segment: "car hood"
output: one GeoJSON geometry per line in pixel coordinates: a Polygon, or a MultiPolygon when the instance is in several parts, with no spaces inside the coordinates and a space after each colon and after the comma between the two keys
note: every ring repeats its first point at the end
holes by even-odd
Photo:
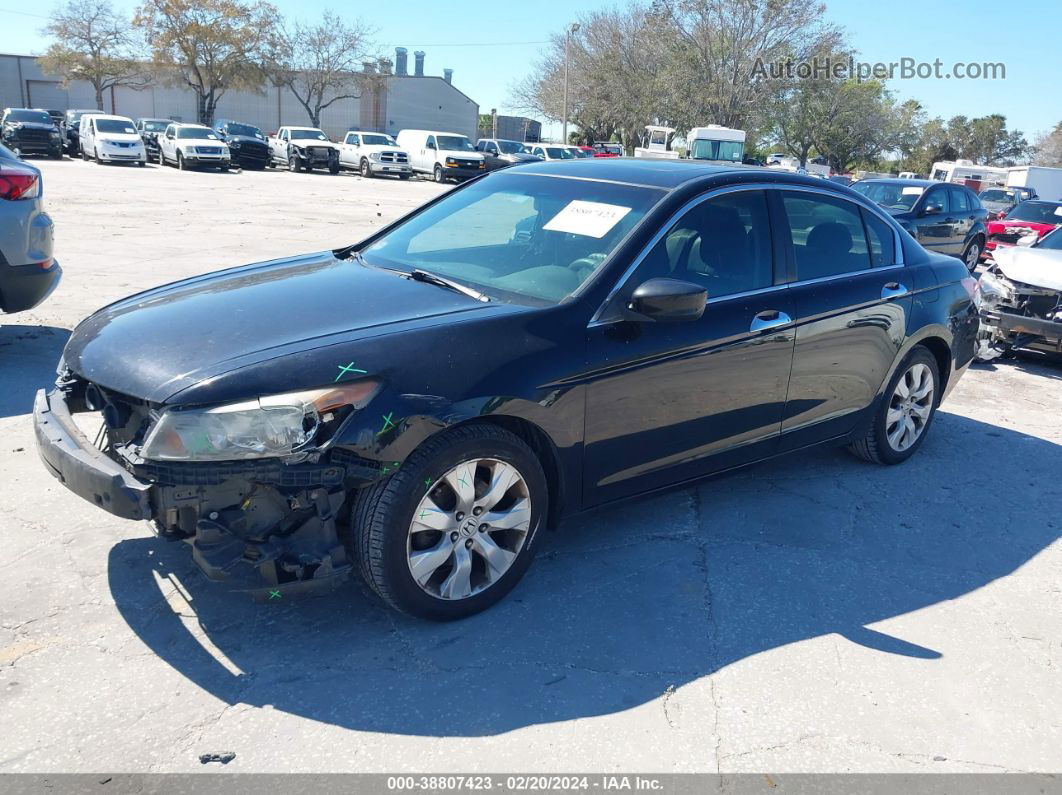
{"type": "Polygon", "coordinates": [[[227,141],[229,143],[255,143],[263,146],[267,145],[266,139],[253,136],[241,135],[229,135],[227,141]]]}
{"type": "Polygon", "coordinates": [[[325,147],[338,150],[339,146],[335,143],[331,141],[323,141],[315,139],[294,139],[289,142],[296,147],[325,147]]]}
{"type": "Polygon", "coordinates": [[[210,139],[204,138],[200,139],[194,138],[181,138],[176,140],[177,145],[212,146],[227,146],[225,141],[218,139],[210,139]]]}
{"type": "Polygon", "coordinates": [[[363,144],[358,148],[362,151],[369,152],[369,153],[376,152],[382,153],[386,152],[405,153],[405,150],[400,147],[391,145],[371,145],[363,144]]]}
{"type": "Polygon", "coordinates": [[[1062,251],[1056,250],[1021,247],[1010,247],[994,252],[994,258],[1001,272],[1010,280],[1045,289],[1062,291],[1062,251]]]}
{"type": "Polygon", "coordinates": [[[456,159],[460,159],[480,161],[484,159],[481,153],[473,151],[440,149],[439,151],[442,155],[456,159]]]}
{"type": "Polygon", "coordinates": [[[142,143],[142,139],[139,133],[97,133],[97,139],[101,142],[142,143]]]}
{"type": "Polygon", "coordinates": [[[438,324],[443,317],[501,310],[504,305],[483,303],[462,294],[334,257],[329,251],[241,267],[173,283],[126,298],[94,313],[74,329],[64,353],[65,366],[85,379],[130,396],[161,404],[192,385],[265,361],[417,327],[438,324]]]}
{"type": "Polygon", "coordinates": [[[512,162],[541,162],[543,158],[529,153],[507,153],[500,156],[503,159],[509,160],[512,162]]]}
{"type": "Polygon", "coordinates": [[[50,131],[56,129],[55,125],[46,123],[38,122],[8,121],[7,124],[15,129],[38,130],[46,130],[50,131]]]}

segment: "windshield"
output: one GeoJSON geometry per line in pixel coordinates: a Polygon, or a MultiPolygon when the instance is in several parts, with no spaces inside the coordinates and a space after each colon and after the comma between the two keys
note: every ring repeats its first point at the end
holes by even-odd
{"type": "Polygon", "coordinates": [[[475,151],[474,147],[468,138],[463,136],[447,136],[441,135],[437,137],[437,143],[438,149],[443,150],[468,151],[475,151]]]}
{"type": "Polygon", "coordinates": [[[924,186],[912,185],[905,185],[883,182],[859,181],[851,185],[852,189],[857,191],[884,208],[907,211],[911,209],[925,190],[924,186]]]}
{"type": "Polygon", "coordinates": [[[547,147],[545,151],[550,159],[574,159],[575,157],[569,150],[559,147],[547,147]]]}
{"type": "Polygon", "coordinates": [[[393,146],[397,146],[397,144],[393,138],[387,135],[381,134],[361,134],[362,145],[393,146]]]}
{"type": "Polygon", "coordinates": [[[127,134],[135,134],[136,130],[131,121],[116,119],[97,119],[95,123],[97,133],[127,134]]]}
{"type": "Polygon", "coordinates": [[[31,110],[11,110],[8,115],[8,121],[30,122],[34,123],[53,124],[53,120],[46,112],[31,110]]]}
{"type": "Polygon", "coordinates": [[[593,156],[592,152],[591,152],[578,148],[569,149],[576,158],[592,158],[593,156]]]}
{"type": "Polygon", "coordinates": [[[701,159],[734,162],[740,162],[743,156],[744,142],[697,139],[692,142],[690,150],[690,157],[694,159],[701,159]]]}
{"type": "Polygon", "coordinates": [[[141,123],[143,130],[147,132],[164,132],[171,122],[167,120],[142,120],[141,123]]]}
{"type": "Polygon", "coordinates": [[[313,129],[308,130],[306,129],[296,129],[290,131],[290,138],[293,140],[312,140],[327,141],[328,139],[322,131],[313,129]]]}
{"type": "Polygon", "coordinates": [[[1007,213],[1005,220],[1010,221],[1014,220],[1053,225],[1062,224],[1062,204],[1058,203],[1028,200],[1020,203],[1007,213]]]}
{"type": "Polygon", "coordinates": [[[1018,198],[1014,191],[1008,191],[1000,189],[991,189],[982,191],[978,196],[982,201],[995,202],[1016,202],[1018,198]]]}
{"type": "Polygon", "coordinates": [[[226,128],[227,134],[259,138],[264,139],[263,133],[257,128],[253,126],[239,123],[229,123],[226,128]]]}
{"type": "Polygon", "coordinates": [[[505,154],[514,154],[519,153],[524,154],[529,153],[529,149],[523,144],[515,141],[500,140],[496,142],[500,151],[505,154]]]}
{"type": "Polygon", "coordinates": [[[361,252],[369,265],[406,271],[417,268],[449,277],[496,297],[535,304],[560,302],[590,278],[624,237],[665,194],[654,189],[594,181],[499,173],[452,193],[399,226],[361,252]]]}
{"type": "Polygon", "coordinates": [[[1057,229],[1042,237],[1034,246],[1034,248],[1051,250],[1062,251],[1062,229],[1057,229]]]}
{"type": "Polygon", "coordinates": [[[177,129],[176,137],[180,139],[201,139],[218,140],[217,136],[213,131],[208,128],[202,127],[183,127],[177,129]]]}

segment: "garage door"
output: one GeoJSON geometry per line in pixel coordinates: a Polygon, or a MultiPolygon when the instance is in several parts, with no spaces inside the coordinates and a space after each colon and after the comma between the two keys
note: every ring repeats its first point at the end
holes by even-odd
{"type": "Polygon", "coordinates": [[[28,107],[35,108],[65,110],[69,107],[68,91],[60,87],[60,82],[29,80],[27,84],[28,90],[28,107]]]}

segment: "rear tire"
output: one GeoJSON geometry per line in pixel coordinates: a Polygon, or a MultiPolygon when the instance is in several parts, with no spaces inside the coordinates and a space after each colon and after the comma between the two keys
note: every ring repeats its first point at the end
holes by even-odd
{"type": "Polygon", "coordinates": [[[456,427],[434,436],[415,450],[393,475],[355,493],[351,525],[353,557],[370,587],[391,607],[414,616],[435,620],[457,620],[484,610],[504,598],[524,574],[533,559],[535,535],[547,514],[548,490],[540,462],[525,443],[510,432],[487,423],[456,427]],[[414,578],[414,555],[439,550],[433,561],[422,561],[424,574],[414,578]],[[469,488],[466,506],[451,481],[469,488]],[[506,529],[487,524],[493,515],[498,522],[507,521],[506,529]],[[456,584],[458,568],[463,563],[464,582],[456,584]],[[506,476],[504,491],[490,488],[506,476]],[[415,520],[426,516],[439,530],[415,520]],[[470,473],[472,485],[459,472],[470,473]]]}
{"type": "Polygon", "coordinates": [[[871,424],[864,437],[851,445],[849,449],[857,456],[873,463],[892,465],[901,463],[911,457],[922,444],[930,428],[940,400],[940,376],[936,358],[925,347],[917,346],[910,352],[891,379],[884,392],[871,424]],[[927,395],[918,398],[919,385],[924,385],[928,377],[929,391],[927,395]],[[911,426],[914,437],[910,441],[903,430],[905,425],[911,426]]]}
{"type": "Polygon", "coordinates": [[[983,243],[980,236],[971,241],[963,253],[962,258],[964,262],[967,266],[971,273],[975,271],[979,263],[980,255],[983,249],[983,243]]]}

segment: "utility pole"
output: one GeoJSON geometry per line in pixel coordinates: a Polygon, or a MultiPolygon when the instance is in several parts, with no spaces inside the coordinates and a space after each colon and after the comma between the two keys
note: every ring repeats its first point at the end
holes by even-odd
{"type": "Polygon", "coordinates": [[[563,112],[562,131],[562,145],[568,145],[568,86],[569,64],[569,48],[572,35],[579,30],[580,24],[575,21],[568,26],[566,32],[564,58],[563,112]]]}

